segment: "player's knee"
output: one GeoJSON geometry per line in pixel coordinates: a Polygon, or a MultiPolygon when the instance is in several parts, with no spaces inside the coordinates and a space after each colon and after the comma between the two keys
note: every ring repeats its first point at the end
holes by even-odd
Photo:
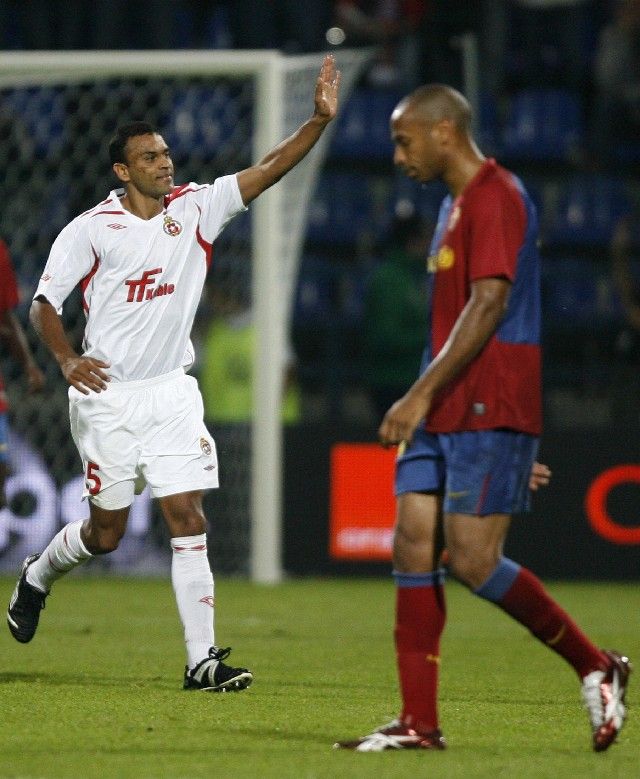
{"type": "Polygon", "coordinates": [[[448,566],[451,574],[462,583],[473,589],[480,587],[489,577],[495,568],[497,562],[492,555],[483,555],[476,550],[472,552],[465,549],[448,549],[449,557],[448,566]]]}
{"type": "Polygon", "coordinates": [[[120,541],[124,534],[124,529],[119,527],[100,527],[89,521],[83,527],[83,541],[88,551],[94,555],[101,555],[110,553],[114,551],[118,548],[120,541]]]}
{"type": "Polygon", "coordinates": [[[202,534],[206,531],[206,521],[204,515],[197,511],[189,511],[183,513],[173,514],[170,521],[170,528],[173,535],[183,537],[202,534]]]}
{"type": "Polygon", "coordinates": [[[101,553],[106,554],[114,551],[118,548],[120,541],[124,534],[118,530],[113,528],[106,530],[101,530],[98,536],[101,553]]]}
{"type": "Polygon", "coordinates": [[[206,531],[206,519],[204,513],[200,494],[183,494],[160,499],[163,513],[172,537],[183,537],[202,534],[206,531]]]}
{"type": "Polygon", "coordinates": [[[394,569],[403,572],[416,572],[429,571],[434,569],[437,561],[435,560],[436,550],[434,539],[429,536],[414,536],[396,532],[394,536],[392,559],[394,569]]]}

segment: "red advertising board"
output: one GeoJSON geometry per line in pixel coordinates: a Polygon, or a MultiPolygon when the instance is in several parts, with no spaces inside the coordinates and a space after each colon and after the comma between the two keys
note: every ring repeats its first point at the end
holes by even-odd
{"type": "Polygon", "coordinates": [[[390,560],[395,510],[395,497],[393,491],[394,468],[396,449],[386,450],[377,444],[340,443],[332,446],[330,468],[330,515],[329,542],[331,558],[338,560],[360,560],[383,561],[390,560]]]}

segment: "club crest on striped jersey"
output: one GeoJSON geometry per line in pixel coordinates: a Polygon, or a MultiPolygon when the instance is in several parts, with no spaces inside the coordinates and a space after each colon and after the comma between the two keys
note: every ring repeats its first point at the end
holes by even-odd
{"type": "Polygon", "coordinates": [[[165,215],[163,223],[163,231],[168,235],[174,237],[178,235],[182,232],[182,224],[170,215],[165,215]]]}

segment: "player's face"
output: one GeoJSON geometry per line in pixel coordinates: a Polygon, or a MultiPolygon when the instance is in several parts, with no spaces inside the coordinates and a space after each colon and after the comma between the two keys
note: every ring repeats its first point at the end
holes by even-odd
{"type": "Polygon", "coordinates": [[[142,195],[153,198],[159,198],[169,193],[173,186],[173,164],[168,147],[161,136],[157,134],[146,134],[132,137],[128,139],[125,149],[127,164],[121,164],[116,172],[122,180],[134,186],[142,195]]]}
{"type": "Polygon", "coordinates": [[[402,109],[396,109],[393,113],[390,121],[391,135],[394,145],[394,164],[402,170],[407,176],[420,182],[426,182],[441,176],[443,163],[434,124],[417,117],[410,110],[402,109]]]}

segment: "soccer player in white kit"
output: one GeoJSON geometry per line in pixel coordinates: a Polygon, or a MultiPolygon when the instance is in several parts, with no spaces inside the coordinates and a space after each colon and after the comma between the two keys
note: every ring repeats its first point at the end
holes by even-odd
{"type": "Polygon", "coordinates": [[[215,444],[203,422],[203,404],[195,378],[185,374],[194,359],[190,334],[215,240],[228,221],[296,165],[310,151],[336,113],[340,78],[333,56],[327,54],[319,71],[312,117],[253,166],[210,183],[174,186],[171,154],[161,135],[149,123],[137,122],[120,127],[108,147],[114,172],[124,187],[72,221],[55,240],[31,308],[31,323],[58,363],[69,385],[71,432],[82,459],[90,514],[87,520],[70,523],[57,534],[43,552],[26,558],[6,615],[11,634],[23,644],[33,639],[46,596],[57,579],[89,558],[115,550],[124,533],[133,496],[147,484],[153,496],[158,499],[171,536],[173,587],[184,631],[187,659],[183,688],[218,691],[246,689],[254,678],[249,670],[224,664],[231,649],[216,646],[213,623],[214,583],[207,555],[206,521],[202,505],[203,490],[219,486],[215,444]],[[76,353],[67,338],[58,315],[67,296],[80,283],[87,320],[81,356],[76,353]]]}

